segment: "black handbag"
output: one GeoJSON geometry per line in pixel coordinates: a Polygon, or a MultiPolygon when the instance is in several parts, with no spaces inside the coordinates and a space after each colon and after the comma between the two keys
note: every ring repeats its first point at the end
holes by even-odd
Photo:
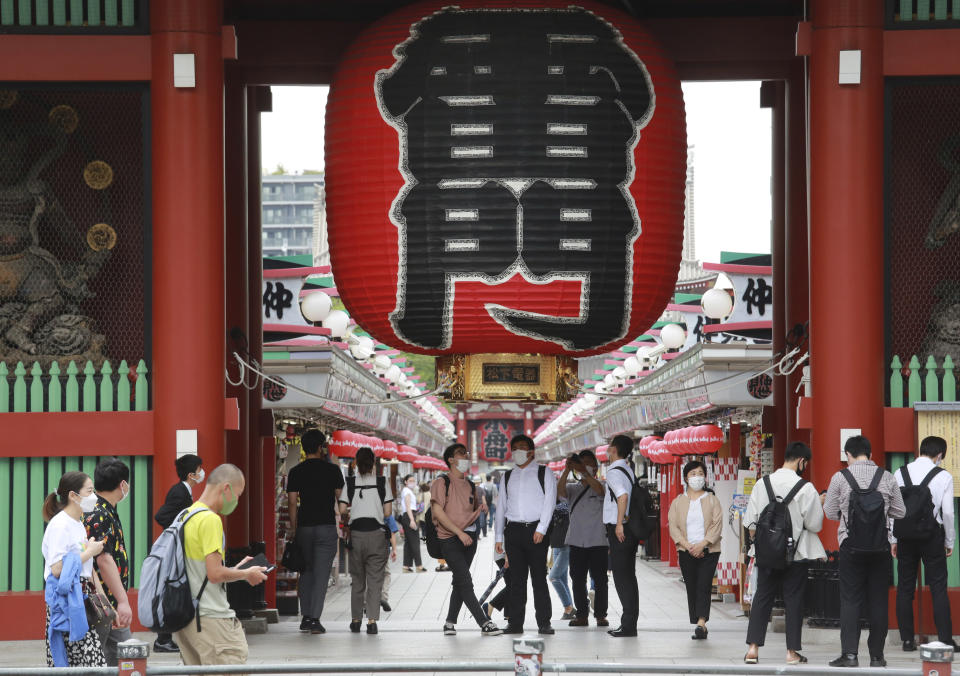
{"type": "Polygon", "coordinates": [[[302,550],[295,540],[291,540],[286,543],[281,560],[281,566],[290,571],[300,573],[304,571],[306,567],[306,562],[302,550]]]}

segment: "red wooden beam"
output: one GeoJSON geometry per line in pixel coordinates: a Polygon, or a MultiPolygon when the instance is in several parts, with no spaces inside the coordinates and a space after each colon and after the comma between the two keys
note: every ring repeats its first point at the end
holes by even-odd
{"type": "Polygon", "coordinates": [[[956,58],[960,50],[960,29],[925,29],[923,30],[907,30],[885,31],[883,35],[883,76],[951,76],[960,75],[960,59],[956,58]]]}
{"type": "Polygon", "coordinates": [[[151,77],[151,40],[149,35],[30,35],[4,35],[0,43],[0,81],[149,81],[151,77]]]}
{"type": "Polygon", "coordinates": [[[0,447],[0,457],[18,457],[37,449],[37,453],[45,456],[152,455],[154,451],[154,411],[137,412],[33,412],[0,414],[0,436],[4,440],[0,447]]]}

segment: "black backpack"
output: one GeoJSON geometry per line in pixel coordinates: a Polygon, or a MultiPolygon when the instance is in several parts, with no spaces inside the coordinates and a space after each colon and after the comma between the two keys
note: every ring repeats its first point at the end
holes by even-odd
{"type": "MultiPolygon", "coordinates": [[[[358,488],[361,492],[365,489],[375,488],[373,485],[356,485],[356,476],[348,476],[346,480],[348,495],[348,501],[351,506],[352,504],[355,492],[358,488]]],[[[382,476],[376,476],[376,486],[380,499],[382,505],[386,501],[386,478],[382,476]]]]}
{"type": "MultiPolygon", "coordinates": [[[[613,468],[624,473],[632,483],[627,512],[627,520],[624,525],[626,531],[639,541],[645,540],[652,534],[648,516],[652,508],[652,500],[648,490],[636,479],[632,477],[630,472],[623,467],[618,466],[613,468]]],[[[614,500],[612,491],[609,492],[610,498],[614,500]]]]}
{"type": "Polygon", "coordinates": [[[841,472],[851,487],[846,523],[847,533],[846,541],[853,552],[875,553],[889,550],[886,509],[883,497],[877,489],[883,475],[883,469],[878,467],[868,488],[861,488],[848,468],[841,472]]]}
{"type": "Polygon", "coordinates": [[[913,484],[909,472],[906,467],[902,467],[899,471],[904,484],[900,489],[906,509],[906,513],[904,517],[894,520],[893,533],[898,540],[926,540],[938,534],[942,528],[935,518],[935,509],[929,487],[931,480],[944,469],[935,466],[925,477],[919,485],[913,484]]]}
{"type": "Polygon", "coordinates": [[[769,475],[762,478],[769,501],[760,514],[757,522],[754,540],[756,565],[775,570],[784,570],[793,559],[793,555],[796,550],[796,543],[793,538],[793,527],[788,505],[808,481],[800,479],[782,499],[775,495],[769,475]]]}
{"type": "MultiPolygon", "coordinates": [[[[421,530],[421,539],[426,545],[427,552],[431,558],[438,559],[443,558],[440,541],[436,527],[434,523],[431,506],[426,510],[421,530]]],[[[439,477],[445,481],[445,498],[449,498],[450,480],[448,475],[444,474],[439,477]]],[[[470,498],[470,504],[473,505],[476,497],[477,488],[475,486],[470,498]]]]}

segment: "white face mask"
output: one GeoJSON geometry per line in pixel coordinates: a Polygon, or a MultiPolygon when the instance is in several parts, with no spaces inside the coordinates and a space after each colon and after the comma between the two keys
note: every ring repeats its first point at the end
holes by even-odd
{"type": "Polygon", "coordinates": [[[519,466],[525,464],[529,458],[529,451],[525,450],[518,450],[512,450],[512,457],[515,464],[519,466]]]}
{"type": "Polygon", "coordinates": [[[705,477],[701,476],[689,476],[687,482],[689,487],[693,490],[698,491],[703,489],[705,485],[705,477]]]}
{"type": "Polygon", "coordinates": [[[198,484],[203,482],[205,478],[205,473],[204,471],[201,467],[196,474],[196,479],[195,479],[198,484]]]}
{"type": "Polygon", "coordinates": [[[460,458],[462,459],[457,459],[455,464],[458,471],[462,473],[467,473],[470,468],[470,459],[460,458]]]}
{"type": "Polygon", "coordinates": [[[123,484],[122,482],[121,487],[122,495],[120,500],[121,502],[126,499],[129,495],[130,494],[130,490],[129,483],[127,483],[127,487],[125,491],[123,488],[123,484]]]}
{"type": "Polygon", "coordinates": [[[597,468],[587,465],[586,467],[587,473],[591,476],[596,476],[597,470],[597,468]]]}
{"type": "Polygon", "coordinates": [[[78,503],[83,513],[93,512],[97,505],[98,497],[96,493],[92,493],[81,498],[78,503]]]}

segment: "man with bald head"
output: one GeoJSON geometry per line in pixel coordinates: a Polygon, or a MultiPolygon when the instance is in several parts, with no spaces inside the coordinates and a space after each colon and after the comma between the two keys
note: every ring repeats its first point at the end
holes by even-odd
{"type": "Polygon", "coordinates": [[[189,519],[183,527],[186,568],[192,594],[198,601],[196,620],[176,633],[184,665],[246,664],[248,649],[243,629],[227,600],[226,583],[243,580],[254,586],[266,580],[265,568],[258,566],[239,568],[251,558],[245,558],[236,567],[225,567],[224,562],[224,534],[222,517],[234,512],[245,486],[244,476],[238,467],[227,463],[217,467],[210,473],[202,495],[189,509],[185,518],[189,519]]]}

